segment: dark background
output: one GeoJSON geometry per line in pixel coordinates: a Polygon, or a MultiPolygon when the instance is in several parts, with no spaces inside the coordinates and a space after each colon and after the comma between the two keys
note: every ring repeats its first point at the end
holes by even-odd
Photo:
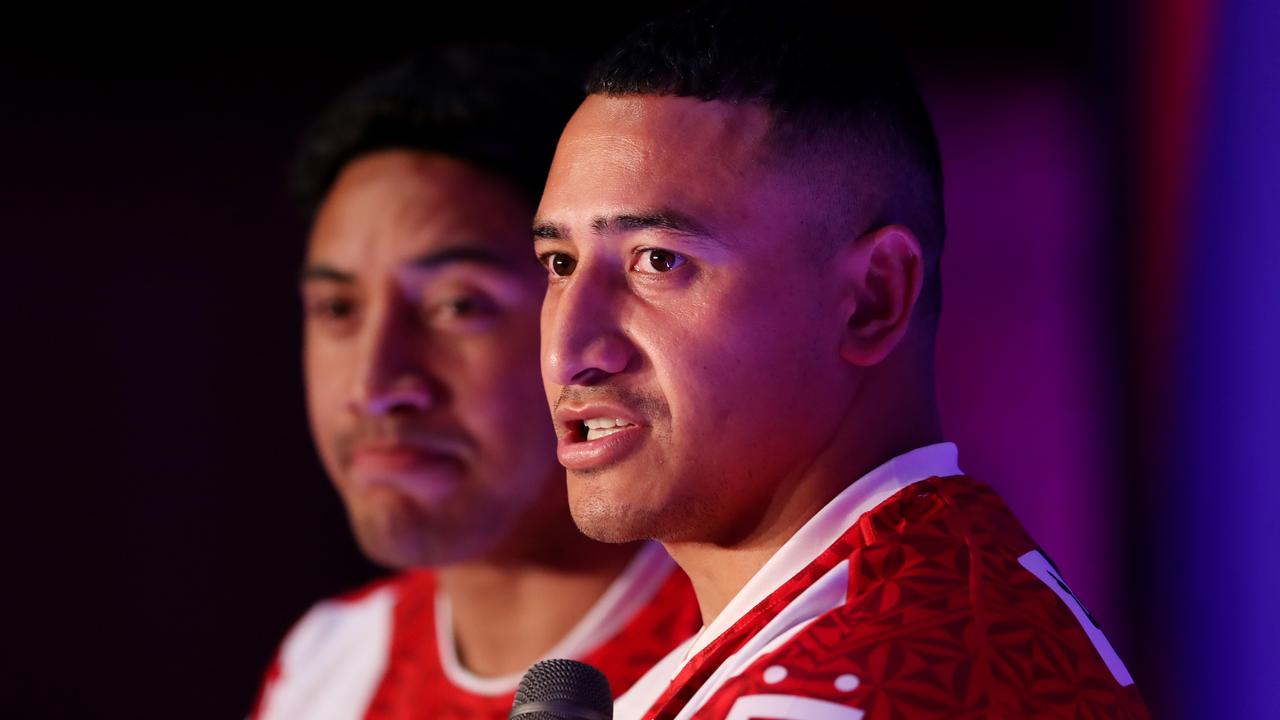
{"type": "MultiPolygon", "coordinates": [[[[261,674],[282,634],[310,603],[375,576],[349,537],[340,504],[313,456],[303,410],[295,271],[307,230],[284,193],[285,173],[300,130],[341,89],[423,42],[531,40],[598,50],[642,15],[610,9],[607,15],[436,19],[415,36],[343,38],[303,48],[263,45],[226,50],[186,43],[49,44],[5,51],[0,129],[0,230],[3,234],[7,379],[14,396],[7,439],[6,594],[11,605],[4,704],[27,716],[240,717],[248,711],[261,674]]],[[[905,2],[879,14],[913,58],[929,87],[959,88],[988,77],[1053,77],[1073,88],[1107,168],[1097,175],[1108,237],[1119,237],[1137,221],[1125,180],[1131,169],[1132,18],[1109,3],[1054,2],[970,4],[905,2]]],[[[1129,284],[1114,281],[1105,290],[1097,329],[1105,386],[1113,388],[1107,465],[1140,473],[1142,463],[1128,441],[1139,435],[1125,384],[1138,362],[1128,333],[1133,301],[1129,284]]],[[[1151,591],[1142,567],[1142,481],[1129,473],[1113,494],[1115,514],[1097,521],[1125,526],[1111,575],[1126,578],[1112,603],[1116,644],[1143,685],[1155,660],[1125,619],[1151,591]]],[[[1105,272],[1118,278],[1135,264],[1136,249],[1120,245],[1105,272]]]]}

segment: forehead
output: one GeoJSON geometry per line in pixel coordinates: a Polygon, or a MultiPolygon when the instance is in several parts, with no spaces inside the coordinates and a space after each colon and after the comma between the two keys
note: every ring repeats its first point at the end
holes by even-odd
{"type": "Polygon", "coordinates": [[[577,213],[600,213],[654,204],[670,205],[704,218],[743,212],[764,175],[762,143],[770,127],[769,111],[755,103],[731,103],[665,96],[592,96],[588,98],[574,115],[561,138],[540,209],[540,214],[554,213],[560,221],[575,223],[577,213]]]}
{"type": "Polygon", "coordinates": [[[308,243],[308,259],[342,264],[355,269],[367,264],[391,264],[447,247],[481,247],[495,254],[523,258],[527,251],[530,206],[512,184],[469,163],[444,155],[403,150],[390,150],[362,156],[344,166],[318,211],[308,243]]]}

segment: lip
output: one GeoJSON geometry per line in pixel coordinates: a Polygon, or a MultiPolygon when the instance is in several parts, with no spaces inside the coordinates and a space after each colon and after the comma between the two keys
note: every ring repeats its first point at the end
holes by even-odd
{"type": "Polygon", "coordinates": [[[649,427],[642,423],[635,412],[620,405],[608,404],[592,404],[576,408],[560,408],[554,413],[558,431],[557,457],[562,466],[569,470],[583,470],[596,469],[620,462],[635,452],[645,440],[649,427]],[[603,437],[588,441],[583,437],[580,426],[583,420],[596,417],[617,418],[622,419],[632,424],[603,437]]]}
{"type": "Polygon", "coordinates": [[[462,484],[464,464],[458,455],[441,447],[407,443],[389,442],[363,444],[354,449],[351,468],[351,477],[357,487],[368,489],[378,487],[390,487],[414,498],[423,503],[434,503],[446,497],[462,484]]]}
{"type": "Polygon", "coordinates": [[[404,471],[433,466],[458,463],[458,459],[453,454],[413,445],[400,444],[398,445],[366,446],[356,448],[353,455],[353,465],[367,469],[387,471],[404,471]]]}

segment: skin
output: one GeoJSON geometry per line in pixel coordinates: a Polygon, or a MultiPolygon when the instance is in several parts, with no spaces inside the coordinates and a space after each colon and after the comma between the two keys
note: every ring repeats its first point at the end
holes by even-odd
{"type": "Polygon", "coordinates": [[[871,218],[892,217],[870,189],[851,204],[847,191],[875,174],[831,153],[780,152],[770,143],[771,115],[762,105],[655,96],[591,97],[580,107],[561,139],[535,223],[535,251],[549,271],[542,317],[544,385],[555,417],[573,517],[586,535],[611,542],[657,537],[692,578],[707,623],[805,521],[861,474],[902,452],[936,441],[940,435],[933,399],[930,328],[913,329],[911,317],[924,281],[922,244],[903,224],[871,226],[871,218]],[[611,414],[631,424],[603,441],[585,442],[581,419],[611,414]]]}
{"type": "Polygon", "coordinates": [[[318,212],[310,238],[301,280],[305,319],[304,361],[311,428],[324,465],[343,500],[359,545],[372,560],[394,568],[434,567],[441,589],[451,596],[457,642],[464,662],[481,676],[521,672],[571,628],[616,576],[635,549],[594,544],[575,531],[566,510],[564,486],[538,381],[537,297],[544,287],[541,274],[526,252],[531,205],[506,180],[447,156],[405,151],[386,151],[361,156],[344,167],[318,212]]]}

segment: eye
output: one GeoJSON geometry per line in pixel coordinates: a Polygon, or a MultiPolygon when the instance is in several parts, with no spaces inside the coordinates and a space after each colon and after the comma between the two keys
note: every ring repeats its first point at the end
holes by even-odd
{"type": "Polygon", "coordinates": [[[303,312],[308,332],[314,331],[332,337],[345,337],[354,331],[359,325],[360,306],[355,298],[338,295],[308,293],[309,297],[304,297],[304,308],[303,312]]]}
{"type": "Polygon", "coordinates": [[[439,311],[458,318],[466,318],[493,315],[497,309],[496,305],[490,298],[480,295],[467,295],[455,298],[443,303],[439,307],[439,311]]]}
{"type": "Polygon", "coordinates": [[[355,303],[347,298],[323,298],[311,302],[308,306],[308,314],[317,319],[325,321],[340,321],[350,318],[355,313],[355,303]]]}
{"type": "Polygon", "coordinates": [[[487,330],[500,320],[503,313],[503,306],[489,294],[475,289],[438,287],[428,289],[420,301],[423,312],[423,323],[437,330],[454,333],[472,333],[487,330]]]}
{"type": "Polygon", "coordinates": [[[566,254],[558,252],[550,252],[542,255],[538,258],[541,262],[548,270],[552,274],[559,277],[564,277],[570,275],[576,267],[577,260],[566,254]]]}
{"type": "Polygon", "coordinates": [[[647,248],[636,251],[636,259],[631,268],[638,272],[650,274],[667,273],[685,264],[688,259],[677,253],[660,249],[647,248]]]}

